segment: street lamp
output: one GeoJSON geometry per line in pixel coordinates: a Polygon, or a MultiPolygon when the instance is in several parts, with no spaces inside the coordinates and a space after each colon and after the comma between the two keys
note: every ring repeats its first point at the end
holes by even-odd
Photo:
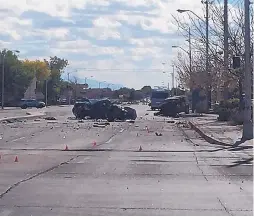
{"type": "MultiPolygon", "coordinates": [[[[194,12],[192,10],[188,10],[178,9],[177,12],[182,13],[189,12],[193,14],[202,21],[205,22],[206,26],[206,71],[207,75],[210,75],[208,71],[209,71],[209,12],[208,7],[209,3],[208,0],[204,1],[201,2],[206,4],[206,18],[205,16],[206,20],[205,21],[194,12]]],[[[209,85],[209,101],[211,101],[211,88],[209,85]]],[[[211,102],[208,102],[208,107],[210,107],[211,102]]]]}
{"type": "MultiPolygon", "coordinates": [[[[87,77],[85,77],[85,83],[87,86],[87,77]]],[[[93,78],[93,76],[88,77],[91,78],[93,78]]]]}
{"type": "MultiPolygon", "coordinates": [[[[2,58],[2,91],[1,102],[1,106],[3,110],[4,108],[4,93],[5,89],[4,91],[5,79],[5,64],[4,66],[5,59],[5,55],[7,54],[2,51],[1,60],[2,58]]],[[[12,51],[14,53],[20,53],[20,51],[18,50],[9,50],[12,51]]]]}
{"type": "Polygon", "coordinates": [[[192,10],[188,10],[178,9],[177,11],[178,13],[182,13],[189,12],[193,14],[199,19],[203,21],[203,19],[194,12],[192,10]]]}

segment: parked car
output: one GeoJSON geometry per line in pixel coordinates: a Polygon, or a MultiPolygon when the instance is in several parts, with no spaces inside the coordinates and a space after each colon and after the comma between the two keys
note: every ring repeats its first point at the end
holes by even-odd
{"type": "Polygon", "coordinates": [[[159,112],[155,113],[155,115],[159,115],[176,117],[179,113],[184,112],[187,114],[189,114],[189,104],[187,99],[186,96],[173,96],[175,97],[170,97],[166,99],[160,104],[159,108],[159,112]]]}
{"type": "Polygon", "coordinates": [[[23,109],[35,107],[36,108],[41,108],[45,107],[45,103],[42,101],[41,101],[34,99],[22,99],[20,103],[20,107],[23,109]]]}
{"type": "Polygon", "coordinates": [[[83,102],[78,102],[74,105],[73,110],[72,109],[74,115],[79,119],[83,119],[86,117],[88,117],[92,119],[105,119],[109,121],[121,120],[125,120],[129,119],[134,120],[137,118],[136,110],[129,107],[121,107],[112,103],[107,99],[102,99],[104,100],[99,100],[83,102]]]}

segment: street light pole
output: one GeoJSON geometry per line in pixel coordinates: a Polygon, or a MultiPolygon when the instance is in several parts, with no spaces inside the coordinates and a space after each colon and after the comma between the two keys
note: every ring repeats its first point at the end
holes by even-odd
{"type": "Polygon", "coordinates": [[[4,87],[5,81],[4,83],[5,79],[4,66],[4,60],[5,56],[3,52],[2,53],[1,57],[2,63],[2,91],[1,102],[1,106],[3,110],[4,108],[4,87]]]}
{"type": "Polygon", "coordinates": [[[244,109],[243,120],[244,118],[243,127],[243,132],[242,139],[245,140],[252,139],[253,137],[253,120],[251,120],[251,112],[252,114],[251,108],[252,104],[251,95],[252,91],[251,90],[252,81],[251,68],[251,54],[250,47],[251,43],[250,34],[250,2],[249,0],[245,0],[244,2],[245,14],[245,34],[244,39],[245,45],[245,64],[244,85],[244,91],[245,95],[244,100],[244,109]]]}
{"type": "Polygon", "coordinates": [[[191,30],[189,26],[189,41],[188,39],[189,45],[189,65],[190,69],[188,70],[190,70],[190,74],[191,80],[192,82],[192,57],[191,42],[191,30]]]}
{"type": "Polygon", "coordinates": [[[208,89],[207,93],[208,91],[207,98],[208,96],[207,105],[207,109],[209,109],[210,108],[211,96],[210,76],[209,67],[209,4],[208,0],[207,0],[204,2],[206,6],[206,18],[205,16],[206,20],[206,67],[207,79],[208,89]]]}
{"type": "Polygon", "coordinates": [[[229,47],[228,42],[228,37],[229,33],[228,28],[228,0],[224,0],[224,74],[226,75],[228,71],[228,67],[229,63],[228,58],[228,51],[229,47]]]}
{"type": "Polygon", "coordinates": [[[46,85],[44,86],[46,86],[45,90],[46,88],[45,93],[46,91],[45,96],[45,102],[46,106],[45,104],[46,108],[48,104],[48,79],[46,79],[46,85]]]}

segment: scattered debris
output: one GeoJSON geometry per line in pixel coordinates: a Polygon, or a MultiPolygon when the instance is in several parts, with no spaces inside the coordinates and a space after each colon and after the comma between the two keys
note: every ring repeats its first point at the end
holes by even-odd
{"type": "Polygon", "coordinates": [[[54,117],[46,117],[45,120],[58,120],[54,117]]]}
{"type": "Polygon", "coordinates": [[[139,151],[142,151],[143,150],[141,146],[140,145],[139,151]]]}
{"type": "Polygon", "coordinates": [[[126,120],[126,122],[131,123],[135,123],[135,120],[126,120]]]}
{"type": "Polygon", "coordinates": [[[76,117],[69,117],[66,119],[72,120],[76,120],[76,117]]]}
{"type": "Polygon", "coordinates": [[[167,123],[175,123],[175,121],[174,120],[171,120],[167,121],[167,123]]]}
{"type": "Polygon", "coordinates": [[[145,116],[150,115],[147,113],[145,113],[145,116]]]}
{"type": "Polygon", "coordinates": [[[161,133],[157,133],[156,131],[155,135],[158,136],[162,136],[162,134],[161,133]]]}
{"type": "Polygon", "coordinates": [[[16,121],[14,120],[6,120],[7,123],[14,123],[16,121]]]}
{"type": "Polygon", "coordinates": [[[106,125],[98,124],[93,124],[93,127],[97,127],[104,128],[106,127],[106,125]]]}
{"type": "Polygon", "coordinates": [[[83,120],[79,120],[78,123],[84,123],[84,121],[83,120]]]}
{"type": "Polygon", "coordinates": [[[39,119],[34,119],[35,122],[39,122],[41,120],[39,119]]]}

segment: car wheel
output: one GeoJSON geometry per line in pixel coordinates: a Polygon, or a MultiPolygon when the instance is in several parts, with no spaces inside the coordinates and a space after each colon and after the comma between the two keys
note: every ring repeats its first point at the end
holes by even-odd
{"type": "Polygon", "coordinates": [[[189,114],[189,106],[186,106],[185,114],[189,114]]]}
{"type": "Polygon", "coordinates": [[[21,108],[23,109],[25,109],[29,106],[25,105],[22,105],[21,108]]]}

